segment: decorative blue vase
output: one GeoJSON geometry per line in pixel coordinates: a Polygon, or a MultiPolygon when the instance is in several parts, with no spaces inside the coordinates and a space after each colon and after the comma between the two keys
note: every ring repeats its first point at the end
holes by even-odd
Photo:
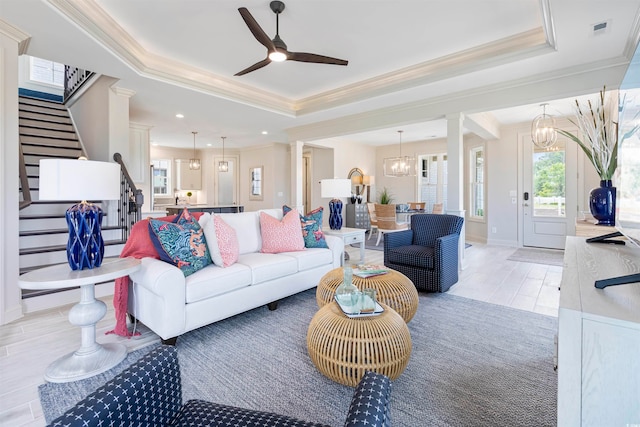
{"type": "Polygon", "coordinates": [[[600,187],[595,188],[591,191],[589,200],[590,210],[594,218],[598,220],[598,225],[615,226],[615,211],[616,189],[612,184],[612,180],[600,180],[600,187]]]}
{"type": "Polygon", "coordinates": [[[329,208],[330,212],[329,221],[330,228],[333,230],[341,230],[343,222],[342,215],[342,210],[343,204],[340,199],[332,199],[329,203],[329,208]]]}
{"type": "Polygon", "coordinates": [[[66,212],[66,218],[69,229],[69,237],[67,245],[67,256],[69,264],[72,270],[92,269],[100,266],[102,262],[104,254],[104,243],[101,234],[101,224],[103,217],[103,213],[99,206],[87,203],[82,203],[71,206],[66,212]]]}

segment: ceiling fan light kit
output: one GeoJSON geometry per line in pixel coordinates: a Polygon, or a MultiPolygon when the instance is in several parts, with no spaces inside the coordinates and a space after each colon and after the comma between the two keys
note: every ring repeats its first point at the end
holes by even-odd
{"type": "Polygon", "coordinates": [[[238,9],[241,16],[249,29],[258,42],[267,48],[267,57],[247,68],[235,74],[235,76],[241,76],[264,67],[272,62],[282,62],[288,60],[303,62],[326,64],[341,65],[346,66],[349,61],[316,54],[300,52],[292,52],[288,51],[287,44],[279,37],[279,16],[285,8],[285,4],[280,1],[273,1],[269,4],[271,9],[276,15],[276,36],[271,40],[246,8],[242,7],[238,9]]]}
{"type": "Polygon", "coordinates": [[[398,157],[386,158],[383,161],[384,176],[393,177],[416,176],[416,161],[415,157],[407,156],[402,156],[401,147],[401,142],[402,130],[398,130],[400,141],[400,152],[398,157]]]}

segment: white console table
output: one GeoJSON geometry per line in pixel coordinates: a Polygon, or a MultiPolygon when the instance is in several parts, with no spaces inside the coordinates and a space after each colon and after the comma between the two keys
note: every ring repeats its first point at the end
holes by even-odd
{"type": "Polygon", "coordinates": [[[586,243],[584,237],[567,237],[565,250],[558,321],[558,426],[566,427],[577,426],[640,426],[640,282],[597,289],[593,286],[595,281],[612,277],[640,273],[640,249],[627,246],[586,243]]]}
{"type": "Polygon", "coordinates": [[[53,362],[47,369],[45,375],[45,380],[58,383],[74,381],[90,377],[105,371],[119,364],[126,356],[126,348],[123,344],[112,343],[102,345],[96,342],[96,323],[106,315],[106,306],[104,302],[95,299],[95,283],[111,280],[127,275],[139,269],[142,261],[132,258],[120,258],[113,260],[105,260],[100,267],[75,271],[67,264],[61,264],[43,268],[26,273],[19,277],[19,286],[24,289],[58,289],[76,286],[80,286],[81,292],[80,302],[72,307],[69,313],[69,320],[71,324],[81,327],[81,347],[74,352],[66,355],[53,362]]]}

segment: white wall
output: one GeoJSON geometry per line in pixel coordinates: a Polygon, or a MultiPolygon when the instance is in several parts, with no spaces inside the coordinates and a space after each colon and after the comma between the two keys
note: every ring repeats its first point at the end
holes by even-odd
{"type": "Polygon", "coordinates": [[[18,204],[19,173],[18,168],[19,149],[18,114],[18,59],[19,49],[17,40],[4,34],[0,30],[0,195],[0,259],[0,324],[5,324],[21,317],[22,313],[21,302],[21,292],[17,283],[19,273],[18,204]]]}
{"type": "Polygon", "coordinates": [[[245,211],[252,211],[271,208],[280,208],[285,204],[290,205],[290,147],[285,144],[274,143],[270,145],[242,150],[240,154],[240,201],[245,207],[245,211]],[[263,200],[249,200],[251,183],[250,168],[263,166],[263,200]]]}
{"type": "MultiPolygon", "coordinates": [[[[110,144],[112,140],[113,128],[110,117],[110,106],[111,86],[118,80],[110,77],[102,76],[69,108],[70,112],[87,155],[90,160],[107,161],[112,161],[110,144]]],[[[124,128],[122,135],[124,141],[128,142],[129,123],[127,106],[126,124],[121,124],[124,128]]],[[[121,137],[120,133],[113,137],[121,137]]]]}

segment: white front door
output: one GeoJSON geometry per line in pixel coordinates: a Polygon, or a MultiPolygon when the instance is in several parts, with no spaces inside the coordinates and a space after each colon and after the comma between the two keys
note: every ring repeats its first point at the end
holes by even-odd
{"type": "Polygon", "coordinates": [[[549,150],[541,149],[535,146],[528,135],[521,134],[521,142],[523,173],[523,188],[519,196],[522,204],[523,246],[529,246],[547,248],[564,249],[566,236],[572,229],[571,225],[575,219],[577,203],[577,153],[574,145],[564,137],[558,136],[558,142],[549,150]]]}

